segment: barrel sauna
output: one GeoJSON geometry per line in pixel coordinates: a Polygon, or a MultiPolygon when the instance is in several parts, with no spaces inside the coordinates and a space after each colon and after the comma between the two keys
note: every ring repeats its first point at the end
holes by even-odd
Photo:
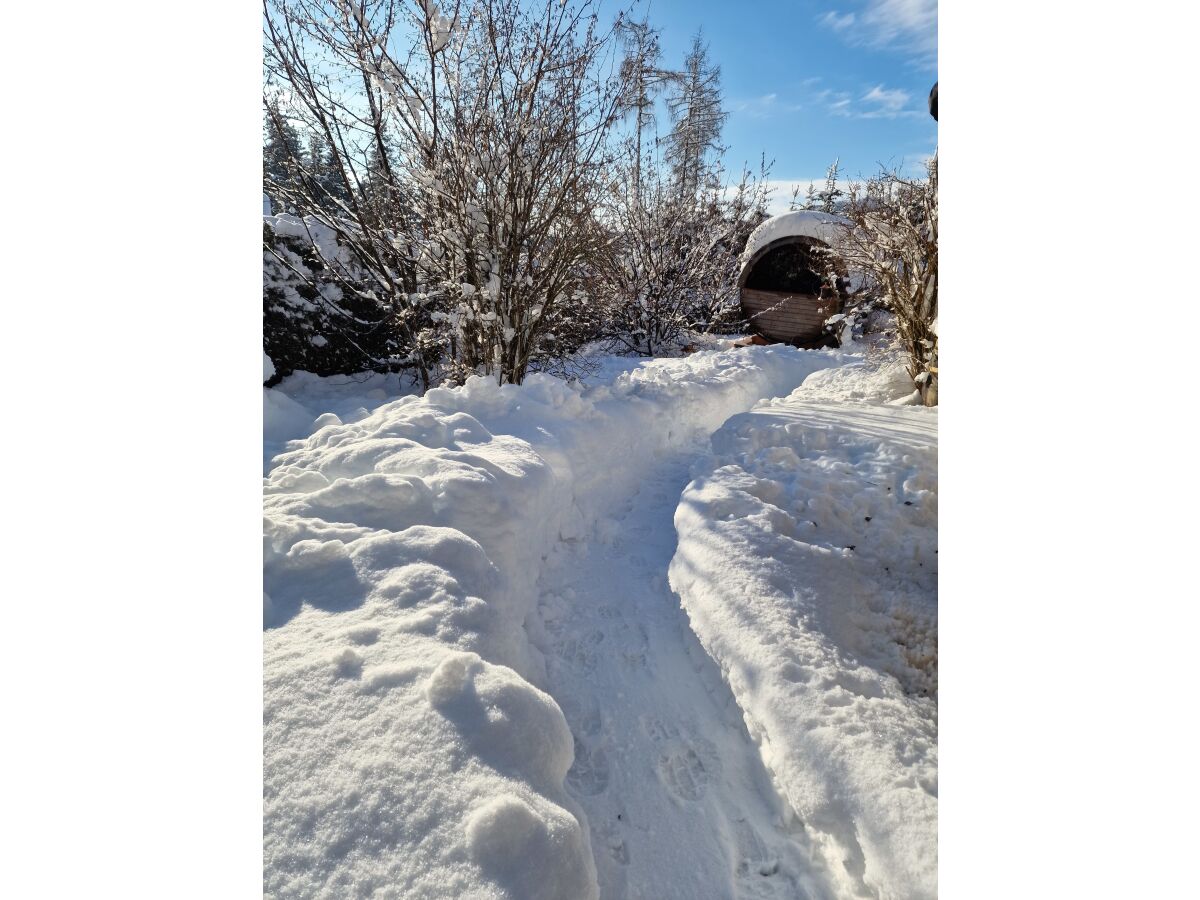
{"type": "Polygon", "coordinates": [[[802,346],[821,344],[825,338],[823,326],[826,320],[840,311],[845,298],[842,278],[838,277],[831,286],[821,274],[831,263],[835,273],[843,277],[845,271],[831,254],[830,244],[836,240],[838,227],[850,224],[839,216],[812,211],[800,211],[767,220],[753,232],[747,245],[739,278],[740,297],[743,314],[754,332],[770,340],[802,346]]]}

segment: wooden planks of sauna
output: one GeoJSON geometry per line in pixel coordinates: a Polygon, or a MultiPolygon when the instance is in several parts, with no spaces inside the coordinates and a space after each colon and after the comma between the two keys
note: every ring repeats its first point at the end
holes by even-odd
{"type": "Polygon", "coordinates": [[[836,311],[837,299],[821,300],[818,296],[758,290],[743,287],[741,291],[742,307],[754,330],[776,340],[788,342],[797,339],[810,339],[820,335],[824,321],[836,311]]]}

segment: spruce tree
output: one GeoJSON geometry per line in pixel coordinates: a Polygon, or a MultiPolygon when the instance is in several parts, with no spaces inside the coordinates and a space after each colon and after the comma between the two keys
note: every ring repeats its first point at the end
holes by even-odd
{"type": "Polygon", "coordinates": [[[825,189],[816,195],[821,203],[820,210],[827,213],[836,213],[837,199],[845,193],[836,187],[840,157],[834,161],[827,171],[825,189]]]}
{"type": "Polygon", "coordinates": [[[273,208],[281,211],[289,207],[286,198],[289,188],[294,189],[299,185],[306,155],[298,131],[284,116],[278,105],[268,106],[265,115],[265,136],[263,154],[264,191],[271,200],[273,208]]]}
{"type": "Polygon", "coordinates": [[[686,58],[676,91],[668,99],[668,109],[674,124],[668,139],[666,158],[671,167],[681,200],[694,197],[703,185],[706,155],[721,150],[720,135],[727,113],[723,110],[720,82],[720,67],[711,63],[708,56],[708,48],[698,33],[686,58]]]}
{"type": "Polygon", "coordinates": [[[381,152],[379,142],[372,142],[367,154],[366,169],[361,186],[361,200],[365,213],[375,225],[387,228],[396,228],[406,219],[410,211],[408,202],[397,182],[395,174],[396,168],[394,143],[391,137],[384,133],[381,152]]]}
{"type": "Polygon", "coordinates": [[[622,110],[634,113],[634,192],[641,198],[643,150],[642,146],[643,134],[655,126],[655,96],[671,81],[679,77],[679,73],[663,69],[660,62],[661,52],[658,30],[651,27],[646,18],[639,22],[627,21],[620,26],[626,54],[621,66],[621,76],[627,87],[621,99],[622,110]]]}
{"type": "Polygon", "coordinates": [[[338,160],[338,156],[327,140],[319,135],[312,135],[309,146],[310,168],[316,189],[316,195],[323,209],[332,214],[340,213],[342,206],[348,202],[349,198],[338,160]]]}

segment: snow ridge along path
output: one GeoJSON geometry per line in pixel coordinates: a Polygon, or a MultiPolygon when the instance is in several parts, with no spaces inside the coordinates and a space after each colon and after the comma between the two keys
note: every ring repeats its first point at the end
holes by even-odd
{"type": "Polygon", "coordinates": [[[719,664],[789,808],[805,823],[831,868],[843,878],[838,895],[913,899],[937,896],[937,409],[889,405],[888,372],[849,367],[817,373],[789,397],[767,401],[729,420],[711,439],[712,450],[698,465],[675,515],[680,544],[671,566],[671,581],[703,646],[719,664]]]}
{"type": "Polygon", "coordinates": [[[271,461],[264,503],[264,843],[266,892],[271,896],[528,898],[836,896],[842,875],[830,869],[803,826],[779,801],[722,674],[699,646],[665,580],[675,543],[670,523],[691,462],[720,423],[764,397],[785,395],[816,371],[862,362],[852,354],[771,348],[699,353],[685,359],[651,361],[586,390],[543,375],[504,388],[482,378],[340,416],[271,461]]]}

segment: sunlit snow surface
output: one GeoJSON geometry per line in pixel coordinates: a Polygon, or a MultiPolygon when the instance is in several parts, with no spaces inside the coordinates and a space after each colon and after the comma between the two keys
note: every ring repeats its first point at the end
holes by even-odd
{"type": "Polygon", "coordinates": [[[841,894],[912,898],[936,896],[937,798],[937,458],[936,411],[920,407],[881,405],[909,391],[905,373],[845,368],[816,374],[789,397],[770,401],[731,419],[711,438],[711,453],[699,462],[674,516],[680,542],[671,567],[671,580],[705,649],[719,663],[788,805],[822,845],[827,858],[842,858],[850,879],[841,894]]]}
{"type": "Polygon", "coordinates": [[[881,525],[897,532],[886,547],[860,551],[868,561],[891,560],[909,538],[933,541],[935,473],[863,444],[803,443],[798,394],[777,410],[788,438],[749,439],[756,448],[789,445],[798,462],[792,481],[746,457],[737,437],[708,439],[728,418],[804,385],[832,411],[881,412],[879,448],[902,420],[930,439],[932,412],[878,405],[911,392],[911,383],[852,354],[771,347],[696,353],[683,359],[605,362],[586,386],[536,374],[518,388],[475,378],[462,388],[411,396],[395,378],[318,379],[298,373],[263,394],[267,447],[264,511],[265,890],[272,897],[682,897],[920,896],[933,891],[935,804],[896,806],[897,780],[927,791],[936,780],[929,663],[913,664],[899,644],[932,640],[932,586],[917,580],[900,601],[872,599],[870,568],[854,575],[855,596],[843,615],[798,558],[755,558],[800,527],[799,492],[823,489],[833,540],[837,508],[861,501],[840,493],[869,472],[926,492],[917,516],[888,510],[881,525]],[[771,513],[736,495],[707,524],[694,512],[717,490],[737,494],[738,478],[775,479],[789,500],[771,513]],[[828,765],[805,781],[790,767],[812,764],[813,747],[792,731],[799,720],[778,703],[799,704],[804,722],[822,730],[828,765]],[[795,644],[794,667],[817,675],[781,688],[778,651],[795,644]],[[786,607],[779,587],[787,577],[816,597],[807,607],[786,607]],[[917,814],[897,830],[853,816],[917,814]],[[908,629],[892,623],[897,609],[916,611],[908,629]],[[889,767],[862,774],[876,757],[889,767]],[[667,583],[671,572],[688,612],[667,583]]]}

